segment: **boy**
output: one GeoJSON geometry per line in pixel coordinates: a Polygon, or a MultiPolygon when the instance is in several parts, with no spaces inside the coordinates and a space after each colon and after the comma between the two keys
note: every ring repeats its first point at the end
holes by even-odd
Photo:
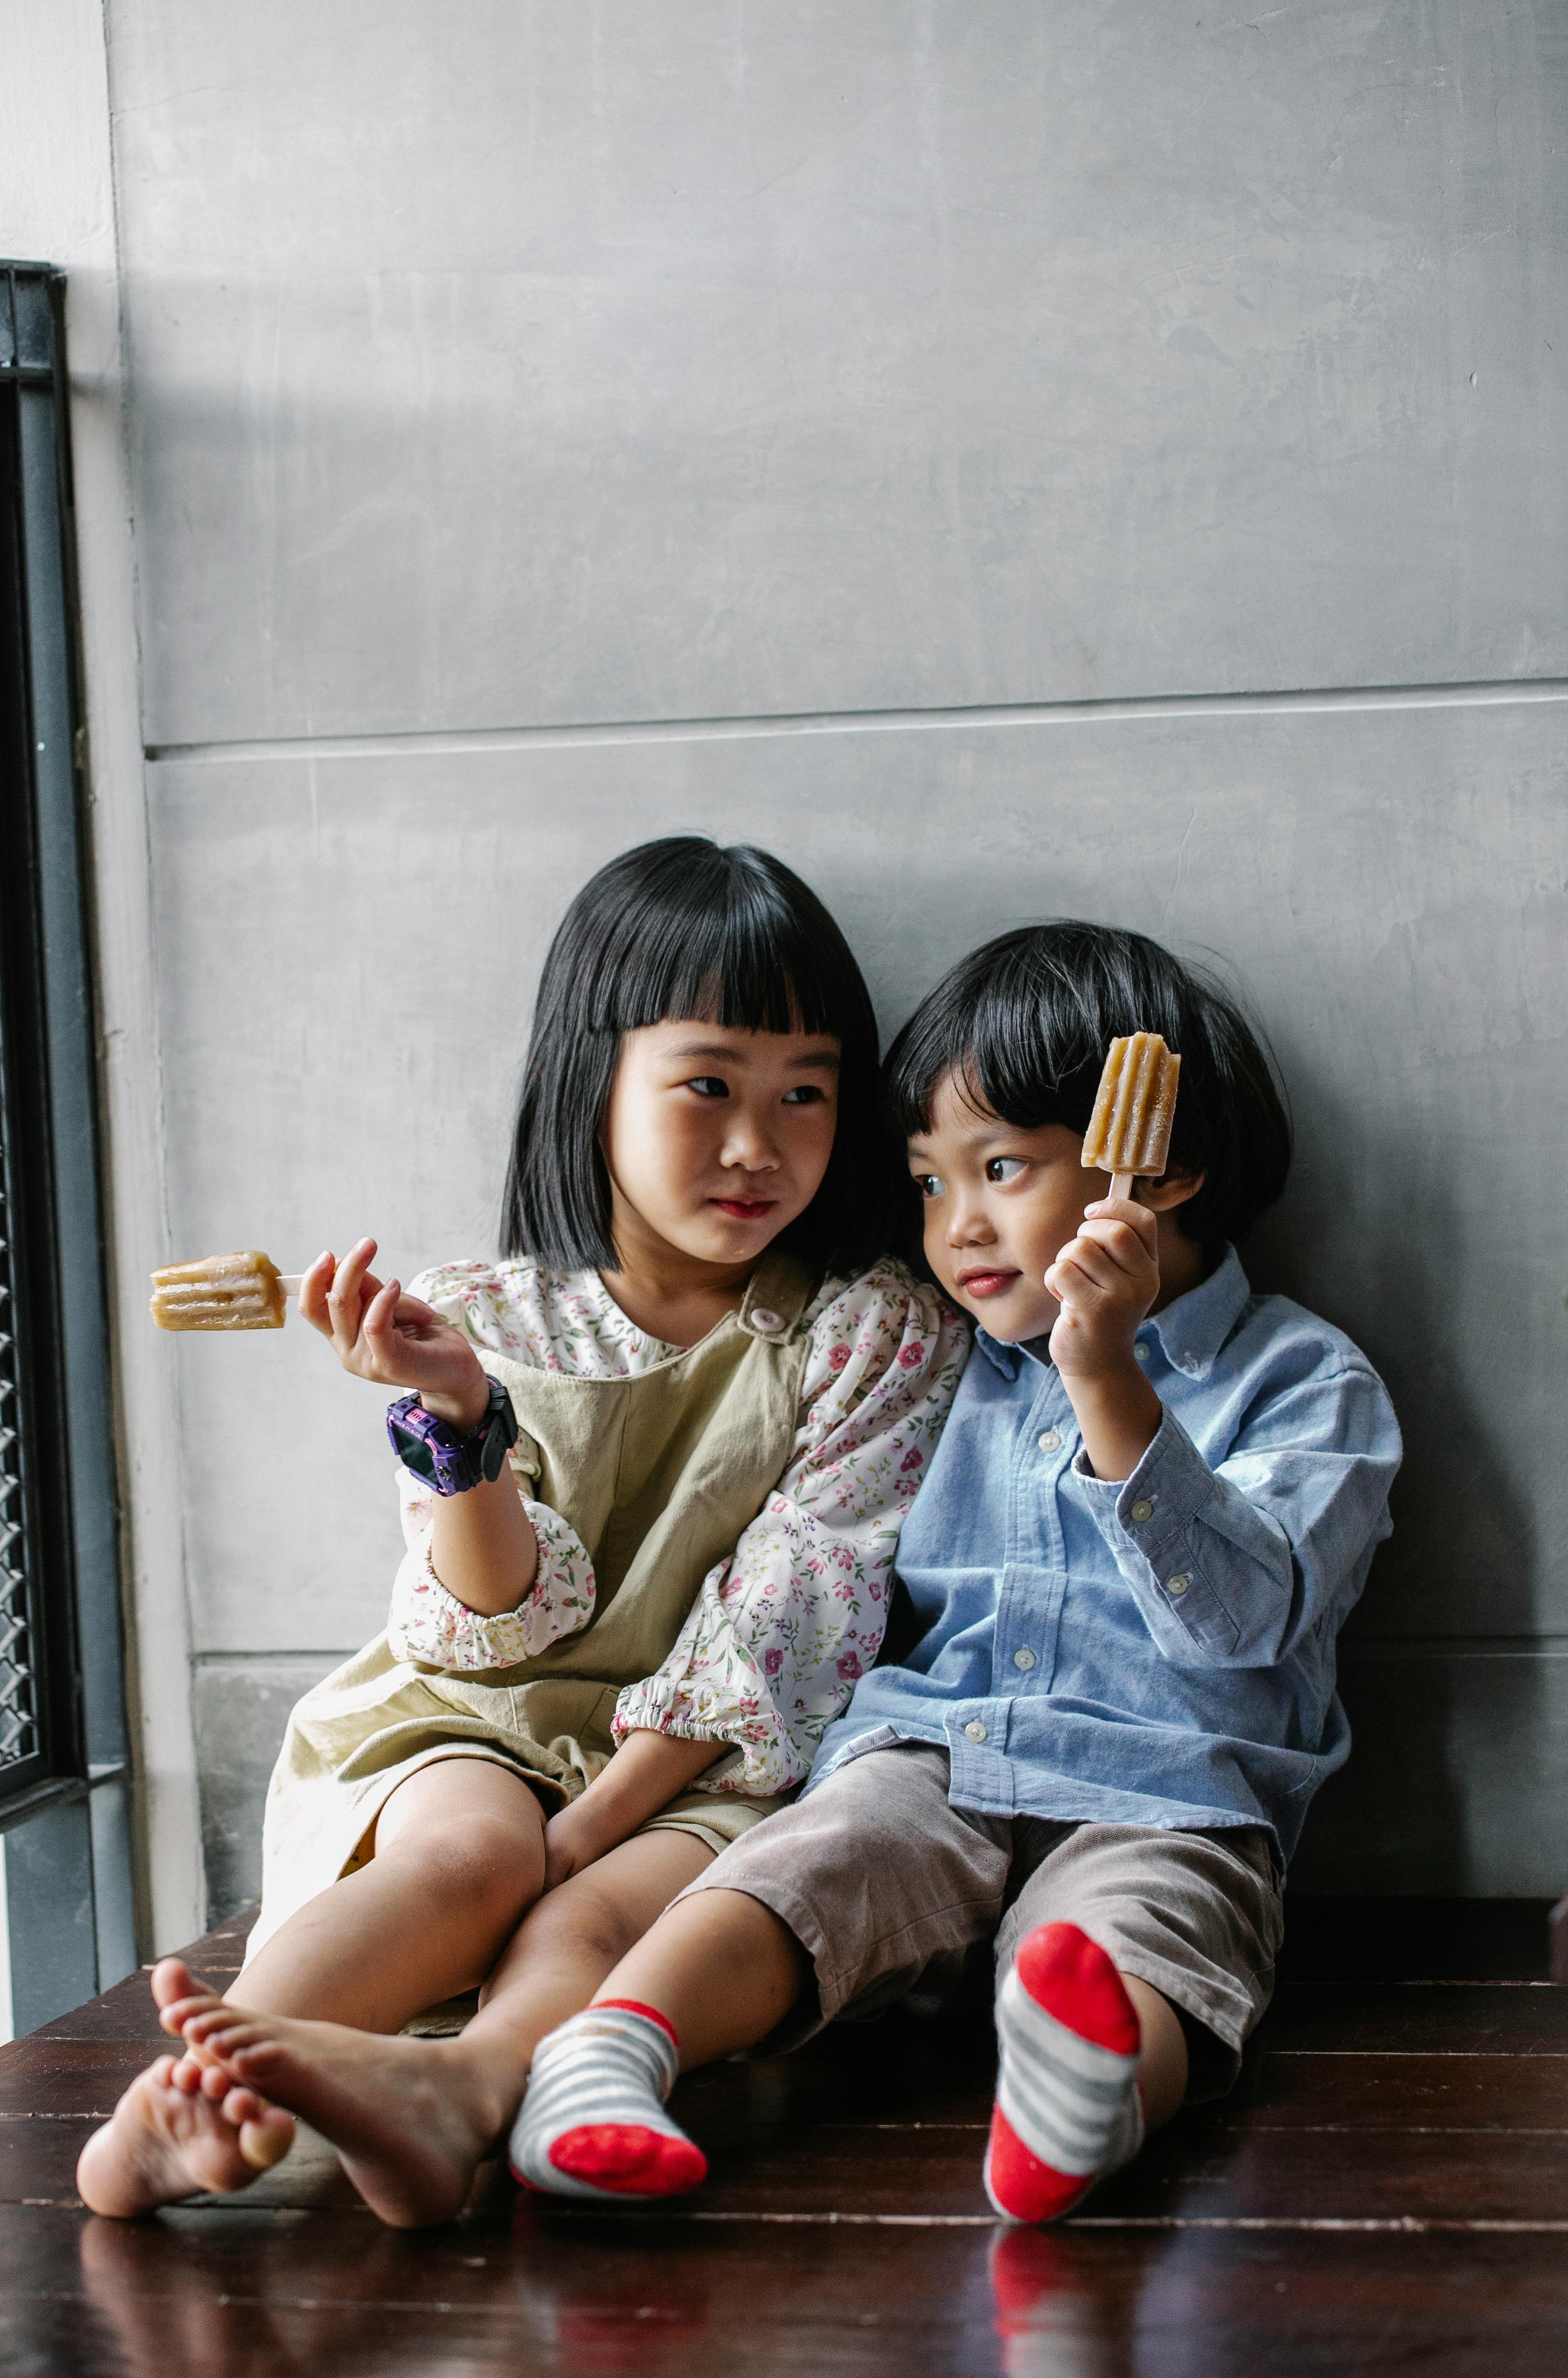
{"type": "Polygon", "coordinates": [[[1033,2222],[1066,2213],[1186,2098],[1222,2095],[1270,1995],[1282,1924],[1280,1881],[1315,1788],[1348,1754],[1347,1724],[1334,1692],[1334,1640],[1381,1538],[1401,1446],[1391,1404],[1370,1364],[1341,1333],[1283,1298],[1254,1296],[1231,1243],[1282,1191],[1290,1132],[1267,1062],[1232,1003],[1148,939],[1061,923],[1003,935],[954,968],[899,1036],[887,1068],[923,1203],[925,1256],[941,1287],[978,1322],[977,1348],[902,1537],[898,1566],[925,1633],[903,1664],[874,1669],[826,1735],[804,1796],[724,1852],[610,1976],[595,2004],[541,2044],[513,2140],[514,2168],[532,2184],[578,2195],[656,2195],[695,2184],[704,2161],[662,2109],[679,2063],[796,2043],[831,2017],[885,2004],[995,1936],[1000,2074],[984,2176],[998,2213],[1033,2222]],[[1116,1203],[1080,1158],[1106,1045],[1134,1029],[1158,1030],[1184,1060],[1168,1172],[1116,1203]]]}

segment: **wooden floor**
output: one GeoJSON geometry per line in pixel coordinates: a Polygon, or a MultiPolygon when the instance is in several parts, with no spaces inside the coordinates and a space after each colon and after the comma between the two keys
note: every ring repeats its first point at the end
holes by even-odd
{"type": "MultiPolygon", "coordinates": [[[[899,2018],[838,2031],[793,2060],[720,2067],[682,2084],[675,2107],[711,2156],[711,2182],[670,2216],[523,2211],[499,2168],[484,2176],[464,2221],[435,2233],[393,2235],[360,2207],[327,2149],[311,2139],[245,2199],[201,2200],[137,2225],[96,2220],[76,2200],[71,2177],[80,2142],[160,2043],[141,1976],[0,2053],[0,2372],[197,2378],[568,2372],[678,2378],[1009,2372],[1011,2378],[1281,2378],[1391,2371],[1438,2378],[1568,2373],[1568,1990],[1546,1981],[1545,1909],[1534,1903],[1408,1904],[1306,1903],[1293,1909],[1289,1973],[1232,2099],[1182,2119],[1076,2220],[1053,2233],[1006,2231],[991,2219],[978,2181],[992,2072],[983,2020],[932,2025],[899,2018]]],[[[199,1943],[190,1962],[218,1983],[237,1967],[242,1925],[199,1943]]]]}

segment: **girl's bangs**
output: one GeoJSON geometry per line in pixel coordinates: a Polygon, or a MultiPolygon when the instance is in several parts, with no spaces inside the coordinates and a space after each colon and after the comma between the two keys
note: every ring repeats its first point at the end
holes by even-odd
{"type": "Polygon", "coordinates": [[[773,1033],[825,1033],[844,1040],[855,1028],[844,991],[794,919],[769,902],[749,901],[719,907],[704,898],[681,914],[667,911],[641,919],[632,947],[606,969],[604,1010],[594,1017],[597,1028],[619,1033],[666,1021],[698,1020],[726,1027],[773,1033]]]}

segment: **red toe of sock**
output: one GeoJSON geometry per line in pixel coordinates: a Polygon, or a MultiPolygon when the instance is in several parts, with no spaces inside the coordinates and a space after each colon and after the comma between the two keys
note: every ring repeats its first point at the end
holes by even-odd
{"type": "Polygon", "coordinates": [[[998,2107],[994,2110],[984,2173],[986,2191],[995,2208],[1007,2218],[1031,2223],[1052,2221],[1062,2217],[1088,2193],[1096,2174],[1063,2174],[1040,2160],[1021,2142],[998,2107]]]}
{"type": "Polygon", "coordinates": [[[706,2159],[691,2141],[633,2123],[585,2125],[563,2132],[549,2149],[549,2161],[563,2173],[609,2192],[646,2196],[660,2196],[683,2192],[700,2184],[706,2175],[706,2159]]]}
{"type": "Polygon", "coordinates": [[[1079,2036],[1120,2054],[1136,2054],[1141,2040],[1138,2015],[1110,1957],[1076,1925],[1056,1923],[1039,1927],[1025,1939],[1019,1951],[1015,1968],[1031,1999],[1079,2036]]]}

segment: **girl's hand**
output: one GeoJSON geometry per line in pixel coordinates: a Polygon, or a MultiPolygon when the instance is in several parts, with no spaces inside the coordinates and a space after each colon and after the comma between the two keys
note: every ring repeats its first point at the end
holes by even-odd
{"type": "Polygon", "coordinates": [[[331,1341],[345,1371],[373,1383],[416,1391],[428,1411],[467,1431],[476,1427],[484,1417],[489,1384],[472,1345],[463,1334],[419,1300],[404,1295],[396,1279],[383,1285],[368,1268],[377,1250],[374,1239],[362,1239],[341,1263],[329,1252],[322,1254],[303,1276],[298,1301],[301,1315],[331,1341]]]}
{"type": "Polygon", "coordinates": [[[1160,1292],[1156,1214],[1131,1200],[1108,1198],[1089,1205],[1079,1234],[1062,1249],[1044,1276],[1044,1284],[1062,1306],[1049,1340],[1051,1356],[1064,1381],[1102,1379],[1135,1372],[1134,1341],[1136,1330],[1160,1292]]]}

